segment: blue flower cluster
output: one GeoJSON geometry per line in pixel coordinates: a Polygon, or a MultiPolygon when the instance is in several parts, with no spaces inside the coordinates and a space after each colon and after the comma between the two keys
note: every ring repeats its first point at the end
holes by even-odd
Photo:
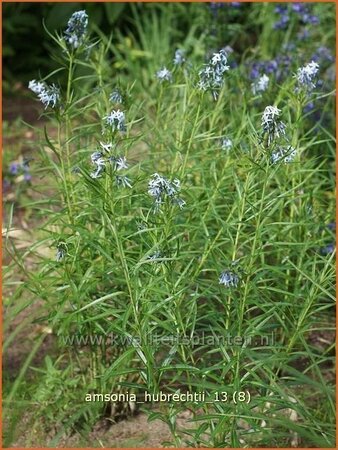
{"type": "Polygon", "coordinates": [[[28,88],[38,95],[39,100],[41,101],[46,108],[50,105],[53,109],[60,101],[60,90],[55,84],[49,85],[43,82],[38,82],[35,80],[31,80],[29,83],[28,88]]]}
{"type": "Polygon", "coordinates": [[[269,77],[265,74],[264,74],[261,76],[251,84],[251,88],[254,95],[258,95],[267,90],[269,83],[269,77]]]}
{"type": "Polygon", "coordinates": [[[281,53],[274,58],[270,60],[260,61],[255,61],[251,64],[251,68],[249,74],[250,79],[256,82],[257,79],[264,76],[275,75],[276,80],[280,81],[284,78],[289,76],[292,59],[290,55],[291,48],[289,46],[283,48],[281,53]]]}
{"type": "Polygon", "coordinates": [[[185,51],[181,49],[177,49],[174,56],[173,63],[175,65],[182,65],[186,62],[185,51]]]}
{"type": "Polygon", "coordinates": [[[162,83],[166,81],[171,82],[172,82],[172,74],[170,70],[168,70],[165,66],[158,71],[156,73],[156,78],[162,83]]]}
{"type": "Polygon", "coordinates": [[[110,101],[113,103],[118,104],[122,104],[123,102],[123,97],[119,89],[117,88],[115,88],[110,95],[109,100],[110,101]]]}
{"type": "MultiPolygon", "coordinates": [[[[103,174],[106,170],[107,166],[111,166],[114,171],[117,172],[128,168],[127,159],[123,156],[114,156],[112,153],[115,147],[112,143],[104,143],[100,142],[100,150],[92,153],[91,158],[92,163],[95,167],[95,171],[90,174],[93,179],[101,178],[103,174]]],[[[115,172],[115,182],[118,187],[127,187],[132,188],[130,180],[127,176],[117,175],[115,172]]]]}
{"type": "Polygon", "coordinates": [[[155,76],[160,83],[166,83],[164,82],[172,83],[173,81],[173,73],[176,67],[180,67],[184,68],[185,73],[187,68],[188,70],[191,66],[190,62],[186,59],[186,51],[183,49],[179,48],[175,50],[174,56],[172,62],[174,66],[172,70],[168,69],[165,65],[155,73],[155,76]]]}
{"type": "Polygon", "coordinates": [[[56,256],[56,261],[59,262],[60,262],[66,257],[67,253],[67,247],[65,243],[63,242],[62,242],[57,245],[56,256]]]}
{"type": "Polygon", "coordinates": [[[220,275],[219,280],[219,284],[223,284],[225,287],[230,288],[235,288],[237,287],[240,280],[239,279],[238,275],[234,272],[229,270],[224,270],[220,275]]]}
{"type": "Polygon", "coordinates": [[[319,24],[319,18],[315,15],[311,14],[310,6],[305,3],[297,3],[299,2],[288,5],[286,4],[280,4],[275,7],[275,12],[280,16],[278,20],[274,23],[274,29],[286,29],[288,26],[290,21],[293,13],[298,18],[301,23],[315,25],[319,24]]]}
{"type": "Polygon", "coordinates": [[[223,137],[221,140],[221,149],[227,151],[227,152],[231,150],[233,146],[233,143],[231,139],[227,137],[223,137]]]}
{"type": "MultiPolygon", "coordinates": [[[[105,122],[105,126],[110,128],[110,131],[115,132],[113,131],[118,131],[124,133],[126,130],[125,119],[125,115],[123,111],[119,110],[112,110],[111,113],[103,118],[105,122]]],[[[104,132],[106,131],[106,127],[103,131],[104,132]]]]}
{"type": "Polygon", "coordinates": [[[84,42],[87,30],[88,22],[88,17],[87,12],[83,10],[79,11],[73,13],[68,22],[68,26],[64,33],[64,38],[65,40],[71,48],[76,49],[84,42]]]}
{"type": "Polygon", "coordinates": [[[279,163],[277,162],[282,162],[286,164],[291,162],[295,159],[296,155],[297,154],[295,149],[291,146],[287,146],[286,148],[282,147],[278,147],[278,149],[272,152],[271,157],[271,163],[274,164],[279,163]]]}
{"type": "Polygon", "coordinates": [[[227,64],[227,53],[225,49],[221,49],[218,53],[214,53],[208,64],[205,64],[203,69],[199,73],[199,80],[198,88],[205,91],[210,89],[215,100],[217,100],[219,93],[218,91],[221,89],[224,83],[224,76],[225,72],[229,70],[230,67],[227,64]]]}
{"type": "MultiPolygon", "coordinates": [[[[305,55],[303,54],[298,54],[298,58],[294,58],[291,56],[297,52],[297,44],[291,41],[287,45],[283,45],[279,54],[270,60],[260,61],[255,61],[250,64],[248,69],[249,73],[249,77],[252,81],[251,87],[253,92],[259,93],[260,89],[259,84],[265,76],[270,77],[274,77],[277,82],[282,82],[290,77],[290,72],[296,71],[295,63],[296,59],[303,59],[305,55]]],[[[335,77],[335,72],[332,64],[335,59],[330,50],[324,46],[320,46],[312,52],[312,56],[309,51],[309,58],[308,60],[321,66],[322,72],[329,68],[330,70],[323,74],[327,80],[334,81],[335,77]]],[[[319,86],[323,82],[319,80],[316,85],[319,86]]],[[[266,88],[268,83],[266,79],[266,83],[266,88]]]]}
{"type": "Polygon", "coordinates": [[[263,112],[261,124],[263,129],[263,134],[267,134],[267,145],[270,146],[275,139],[285,135],[285,125],[280,119],[280,114],[281,110],[274,106],[267,106],[263,112]]]}
{"type": "Polygon", "coordinates": [[[16,162],[12,162],[9,167],[9,174],[13,176],[23,175],[26,182],[31,181],[31,177],[29,164],[29,160],[25,159],[20,163],[16,162]]]}
{"type": "Polygon", "coordinates": [[[148,255],[146,259],[152,263],[157,263],[159,262],[158,259],[163,257],[160,251],[158,250],[148,255]]]}
{"type": "Polygon", "coordinates": [[[160,210],[161,206],[165,200],[165,198],[170,198],[171,202],[178,205],[181,210],[184,207],[186,203],[182,198],[178,197],[178,193],[180,190],[180,182],[178,179],[170,180],[162,176],[157,173],[154,173],[151,178],[148,184],[148,192],[154,199],[154,211],[157,212],[160,210]]]}
{"type": "Polygon", "coordinates": [[[278,68],[278,63],[276,60],[272,59],[273,60],[265,61],[256,61],[252,63],[250,74],[250,78],[253,80],[261,76],[265,73],[268,74],[276,72],[278,68]]]}
{"type": "Polygon", "coordinates": [[[335,61],[335,59],[331,52],[327,47],[323,46],[319,46],[310,59],[315,62],[323,64],[323,63],[328,62],[326,63],[331,63],[335,61]]]}
{"type": "Polygon", "coordinates": [[[298,84],[299,89],[303,88],[304,89],[309,92],[313,90],[316,86],[315,79],[319,70],[319,66],[316,62],[312,61],[311,62],[304,66],[305,67],[298,68],[296,76],[298,84]]]}

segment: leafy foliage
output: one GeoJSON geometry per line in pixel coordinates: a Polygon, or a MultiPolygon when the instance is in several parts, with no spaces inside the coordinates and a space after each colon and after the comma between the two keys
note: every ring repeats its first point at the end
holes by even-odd
{"type": "MultiPolygon", "coordinates": [[[[75,428],[78,416],[72,406],[77,392],[107,393],[127,390],[138,394],[151,393],[205,392],[207,402],[167,403],[155,412],[145,408],[150,420],[159,418],[169,426],[174,445],[221,447],[309,445],[331,447],[334,441],[334,391],[324,369],[333,363],[332,344],[320,347],[314,336],[333,327],[335,273],[332,222],[335,213],[332,170],[335,145],[333,133],[334,107],[330,61],[321,61],[317,79],[311,79],[312,90],[303,89],[294,73],[310,61],[315,39],[323,46],[327,37],[321,24],[314,28],[309,42],[298,37],[306,24],[299,11],[291,10],[287,34],[273,26],[274,5],[219,5],[230,24],[225,36],[235,48],[211,48],[224,36],[221,30],[211,38],[199,33],[198,10],[217,28],[217,21],[207,5],[190,5],[191,27],[176,48],[172,45],[181,35],[174,27],[174,19],[183,17],[184,5],[142,5],[130,5],[138,37],[117,31],[113,40],[96,28],[96,36],[86,35],[78,48],[68,47],[63,34],[50,34],[68,82],[60,89],[60,98],[43,112],[49,124],[40,134],[37,168],[49,181],[54,194],[49,203],[37,201],[32,205],[41,217],[40,237],[23,255],[8,247],[25,278],[21,290],[43,299],[47,315],[44,319],[56,334],[63,357],[55,363],[47,357],[43,388],[34,398],[47,418],[70,416],[64,429],[75,428]],[[235,46],[249,35],[247,17],[257,22],[257,43],[241,54],[235,46]],[[187,408],[191,411],[193,426],[182,430],[177,425],[178,413],[187,408]],[[251,84],[264,70],[270,80],[258,93],[251,84]],[[158,81],[156,72],[165,66],[172,74],[158,81]],[[291,52],[288,60],[279,52],[281,35],[285,38],[283,49],[291,52]],[[184,61],[174,62],[177,47],[184,49],[184,61]],[[26,259],[34,257],[34,270],[24,270],[26,259]],[[199,84],[214,72],[211,83],[199,84]],[[47,255],[37,249],[50,247],[47,255]],[[151,14],[139,14],[143,8],[151,14]],[[67,359],[67,368],[59,363],[67,359]],[[58,399],[49,405],[49,397],[58,399]],[[318,121],[312,118],[321,111],[318,121]]],[[[315,11],[324,24],[333,20],[332,4],[318,4],[315,11]]],[[[82,416],[90,425],[104,409],[103,404],[92,412],[85,408],[82,416]]],[[[105,4],[114,17],[122,13],[122,5],[105,4]]],[[[45,78],[56,83],[57,71],[45,78]]]]}

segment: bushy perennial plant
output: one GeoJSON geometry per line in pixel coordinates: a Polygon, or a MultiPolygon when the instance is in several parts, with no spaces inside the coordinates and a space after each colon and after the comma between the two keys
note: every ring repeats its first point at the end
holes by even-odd
{"type": "MultiPolygon", "coordinates": [[[[68,70],[67,85],[32,80],[28,87],[56,119],[52,124],[57,131],[52,134],[47,127],[40,157],[54,178],[56,196],[50,206],[53,215],[42,228],[42,247],[48,240],[54,249],[51,257],[41,251],[37,265],[42,281],[34,274],[25,282],[30,292],[47,301],[49,324],[61,340],[73,336],[112,335],[128,339],[128,345],[88,344],[84,351],[60,345],[82,392],[152,392],[204,391],[208,402],[163,404],[156,413],[145,407],[150,420],[158,418],[168,425],[174,446],[234,447],[267,444],[290,445],[295,437],[322,447],[332,442],[332,427],[327,431],[325,414],[318,419],[312,414],[313,406],[304,393],[320,385],[320,356],[307,340],[321,315],[331,307],[334,245],[331,230],[323,224],[334,207],[319,206],[321,190],[329,188],[323,169],[328,159],[313,158],[313,148],[333,146],[328,134],[318,139],[324,124],[316,131],[303,110],[317,102],[318,76],[325,79],[329,58],[323,54],[303,62],[291,42],[268,60],[241,60],[229,46],[218,50],[202,47],[202,41],[159,51],[157,72],[147,42],[154,52],[161,38],[141,39],[144,48],[121,54],[125,46],[107,40],[91,46],[87,11],[73,13],[63,34],[56,39],[68,70]],[[225,346],[224,339],[231,336],[263,338],[273,333],[275,341],[267,345],[225,346]],[[194,426],[179,429],[177,417],[189,408],[194,426]],[[295,364],[308,353],[309,368],[305,372],[295,364]],[[105,61],[111,50],[115,53],[116,65],[105,61]],[[76,75],[81,63],[91,74],[76,75]],[[206,345],[201,339],[206,334],[215,343],[206,345]],[[203,64],[201,48],[205,50],[207,64],[203,64]],[[189,341],[197,334],[200,339],[194,344],[189,341]],[[159,341],[149,342],[151,336],[159,336],[159,341]],[[117,67],[124,67],[120,78],[117,67]]],[[[295,34],[319,23],[309,4],[267,5],[280,18],[269,27],[277,33],[296,23],[295,34]]],[[[215,22],[221,13],[241,15],[248,5],[234,2],[202,5],[215,22]]],[[[80,420],[69,404],[57,411],[75,418],[72,427],[80,420]]],[[[331,390],[317,393],[332,412],[331,390]]],[[[29,175],[28,167],[12,164],[10,173],[29,175]]],[[[81,420],[90,421],[91,411],[85,404],[81,420]]],[[[269,43],[261,39],[257,45],[265,46],[263,54],[269,56],[269,43]]],[[[144,30],[149,30],[152,18],[144,18],[144,30]]],[[[170,17],[163,15],[162,19],[170,30],[170,17]]],[[[107,405],[100,405],[99,416],[107,412],[107,405]]],[[[163,26],[153,27],[160,34],[163,26]]]]}

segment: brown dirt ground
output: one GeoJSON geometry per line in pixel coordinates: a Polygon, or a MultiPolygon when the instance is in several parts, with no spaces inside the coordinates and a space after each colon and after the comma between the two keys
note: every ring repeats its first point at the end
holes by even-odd
{"type": "MultiPolygon", "coordinates": [[[[75,434],[61,437],[55,448],[80,448],[84,447],[103,448],[123,448],[127,447],[136,448],[142,447],[149,448],[162,448],[164,442],[172,442],[172,438],[168,426],[159,420],[148,422],[146,413],[140,413],[135,416],[114,424],[107,428],[105,423],[99,422],[86,438],[79,434],[75,434]]],[[[52,439],[52,437],[41,433],[38,429],[33,432],[33,438],[31,431],[26,427],[21,435],[10,448],[16,448],[47,447],[52,439]],[[29,447],[27,444],[30,439],[29,447]]],[[[189,428],[189,411],[181,414],[177,421],[178,428],[189,428]]]]}

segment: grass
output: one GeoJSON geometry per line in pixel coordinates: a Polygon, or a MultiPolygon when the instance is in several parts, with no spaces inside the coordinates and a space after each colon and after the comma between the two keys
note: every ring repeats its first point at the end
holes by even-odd
{"type": "MultiPolygon", "coordinates": [[[[273,5],[241,5],[242,11],[226,4],[216,17],[209,12],[209,5],[134,5],[129,33],[106,37],[96,28],[90,57],[85,56],[89,38],[76,51],[58,34],[52,34],[62,70],[46,78],[48,85],[67,73],[56,107],[44,109],[47,126],[36,130],[34,176],[43,180],[39,196],[25,205],[39,225],[34,232],[34,243],[23,251],[19,251],[8,234],[5,246],[13,261],[5,269],[5,280],[20,272],[21,280],[5,313],[9,321],[39,298],[44,304],[38,321],[50,328],[60,344],[57,354],[48,355],[29,385],[23,384],[43,337],[37,341],[5,396],[5,407],[20,397],[35,407],[37,417],[44,417],[45,431],[54,430],[49,446],[57,445],[64,434],[76,431],[84,436],[108,410],[106,405],[84,402],[86,393],[132,392],[142,397],[144,393],[204,392],[208,402],[166,403],[144,408],[150,420],[159,419],[169,426],[172,437],[171,445],[196,447],[295,446],[334,447],[333,318],[335,295],[335,252],[325,250],[334,240],[331,223],[335,214],[333,165],[335,160],[334,109],[330,62],[320,61],[319,78],[325,81],[310,91],[299,85],[293,74],[312,59],[313,43],[330,46],[333,37],[323,31],[334,19],[333,4],[315,5],[313,11],[321,19],[307,42],[296,37],[303,28],[298,14],[291,10],[287,32],[272,30],[276,15],[273,5]],[[207,52],[220,50],[224,37],[236,50],[228,53],[230,67],[224,75],[215,100],[210,90],[199,90],[200,71],[208,59],[207,52]],[[286,69],[270,74],[268,88],[259,95],[253,95],[249,74],[254,62],[276,58],[280,53],[279,36],[283,36],[291,56],[286,69]],[[274,126],[285,123],[285,135],[262,130],[262,115],[269,104],[281,109],[274,126]],[[118,108],[125,113],[126,133],[107,125],[105,117],[118,108]],[[287,164],[283,158],[273,164],[272,154],[292,146],[296,154],[287,164]],[[184,39],[173,23],[182,19],[187,7],[191,15],[184,39]],[[187,63],[174,67],[172,60],[177,46],[186,49],[187,63]],[[161,174],[160,194],[149,195],[149,182],[154,173],[161,174]],[[172,82],[157,80],[155,74],[165,64],[172,72],[172,82]],[[192,412],[191,427],[179,424],[178,415],[187,408],[192,412]],[[123,104],[113,104],[108,98],[117,85],[122,94],[123,104]],[[102,151],[100,158],[114,157],[102,170],[93,152],[102,151]],[[215,34],[201,32],[200,12],[215,34]],[[119,170],[118,157],[126,157],[129,167],[119,170]],[[100,148],[101,142],[114,144],[107,155],[100,148]],[[229,25],[225,32],[219,25],[223,14],[229,25]],[[230,286],[219,282],[221,276],[232,280],[230,286]],[[251,37],[255,37],[255,45],[244,49],[251,37]],[[230,139],[229,148],[222,148],[224,138],[230,139]],[[156,211],[156,199],[162,202],[156,211]]],[[[20,403],[6,431],[6,446],[11,446],[20,420],[20,403]]],[[[14,330],[6,339],[15,342],[14,330]]],[[[30,443],[37,425],[33,422],[30,443]]]]}

